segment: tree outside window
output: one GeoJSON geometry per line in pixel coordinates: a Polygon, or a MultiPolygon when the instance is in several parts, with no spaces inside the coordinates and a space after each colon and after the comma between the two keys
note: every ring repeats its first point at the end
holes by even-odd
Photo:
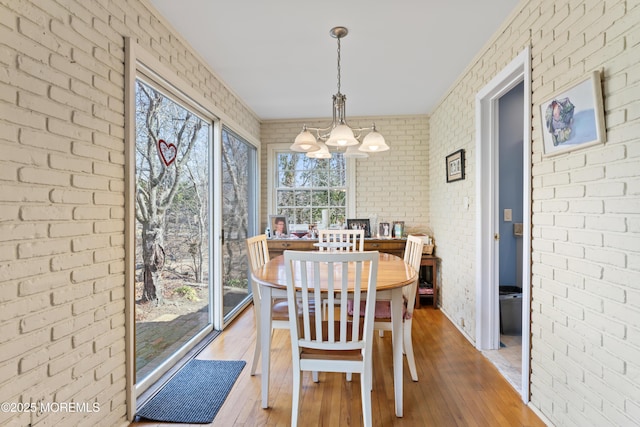
{"type": "Polygon", "coordinates": [[[291,224],[313,224],[321,222],[323,209],[328,209],[331,224],[345,223],[347,204],[347,185],[346,160],[341,153],[332,153],[332,159],[314,159],[307,157],[305,153],[289,152],[277,152],[276,157],[276,183],[275,214],[280,215],[285,215],[291,224]]]}

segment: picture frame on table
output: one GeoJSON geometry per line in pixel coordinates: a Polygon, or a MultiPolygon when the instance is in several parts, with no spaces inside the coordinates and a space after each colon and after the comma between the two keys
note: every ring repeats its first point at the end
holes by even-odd
{"type": "Polygon", "coordinates": [[[392,238],[392,227],[390,223],[388,222],[381,222],[379,225],[379,237],[381,238],[388,239],[392,238]]]}
{"type": "Polygon", "coordinates": [[[370,220],[368,219],[347,219],[347,229],[356,230],[360,229],[364,230],[364,237],[367,238],[371,237],[370,220]]]}
{"type": "Polygon", "coordinates": [[[539,109],[541,120],[541,129],[543,140],[543,151],[545,156],[551,156],[595,145],[605,143],[606,137],[600,71],[595,71],[573,84],[558,92],[540,104],[539,109]]]}
{"type": "Polygon", "coordinates": [[[448,183],[457,181],[465,179],[465,153],[464,149],[460,149],[446,156],[446,182],[448,183]]]}
{"type": "Polygon", "coordinates": [[[275,238],[286,238],[289,234],[289,226],[288,221],[286,216],[282,215],[269,215],[270,237],[275,238]]]}
{"type": "Polygon", "coordinates": [[[392,237],[398,239],[403,237],[405,230],[405,225],[404,221],[394,221],[393,224],[392,233],[392,237]]]}

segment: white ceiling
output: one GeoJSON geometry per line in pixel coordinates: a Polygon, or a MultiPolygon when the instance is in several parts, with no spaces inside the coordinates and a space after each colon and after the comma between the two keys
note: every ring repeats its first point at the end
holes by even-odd
{"type": "Polygon", "coordinates": [[[331,117],[331,96],[337,92],[337,41],[328,34],[333,26],[346,26],[350,32],[341,42],[341,92],[347,96],[346,117],[361,116],[428,114],[514,9],[519,0],[329,0],[315,2],[299,0],[236,0],[232,1],[194,0],[149,0],[222,79],[261,119],[306,118],[331,117]]]}

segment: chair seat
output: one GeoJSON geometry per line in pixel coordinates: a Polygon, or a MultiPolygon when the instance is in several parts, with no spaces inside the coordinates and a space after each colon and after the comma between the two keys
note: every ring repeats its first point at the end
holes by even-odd
{"type": "MultiPolygon", "coordinates": [[[[289,317],[288,310],[288,303],[286,299],[281,299],[277,298],[279,299],[274,299],[274,303],[272,307],[272,320],[283,320],[288,321],[289,317]]],[[[315,313],[315,305],[314,301],[310,301],[310,308],[311,312],[315,313]]]]}
{"type": "Polygon", "coordinates": [[[289,319],[288,310],[288,305],[286,299],[275,299],[272,308],[272,320],[283,320],[287,321],[289,319]]]}
{"type": "MultiPolygon", "coordinates": [[[[375,314],[374,318],[378,320],[382,319],[390,321],[391,319],[391,306],[390,301],[376,301],[375,308],[375,314]]],[[[402,307],[402,317],[405,321],[411,318],[406,308],[406,299],[402,307]]],[[[353,306],[354,308],[353,300],[348,300],[347,305],[347,310],[349,315],[353,315],[353,306]]],[[[361,303],[361,308],[360,312],[361,316],[364,316],[364,307],[361,303]]]]}
{"type": "MultiPolygon", "coordinates": [[[[301,359],[312,359],[335,360],[347,360],[362,361],[363,359],[361,349],[351,350],[326,350],[309,348],[301,346],[301,359]]],[[[327,341],[328,338],[329,322],[325,320],[322,323],[323,340],[327,341]]],[[[350,337],[352,333],[353,322],[349,322],[347,325],[347,336],[350,337]]],[[[334,325],[334,336],[339,338],[339,324],[337,321],[334,325]]],[[[364,319],[360,318],[360,334],[362,333],[364,325],[364,319]]],[[[312,330],[311,339],[315,341],[316,337],[315,330],[312,330]]],[[[315,321],[314,316],[311,316],[311,323],[315,321]]]]}
{"type": "Polygon", "coordinates": [[[362,361],[363,359],[362,352],[359,350],[331,350],[305,349],[301,351],[300,358],[310,360],[311,359],[318,360],[316,359],[329,360],[345,360],[362,361]]]}

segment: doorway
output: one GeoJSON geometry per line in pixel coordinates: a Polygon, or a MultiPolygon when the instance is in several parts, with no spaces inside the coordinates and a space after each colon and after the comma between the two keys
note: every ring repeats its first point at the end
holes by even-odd
{"type": "Polygon", "coordinates": [[[496,226],[499,234],[498,249],[499,328],[500,332],[499,350],[493,350],[493,356],[501,364],[504,375],[518,390],[522,387],[522,274],[523,258],[522,254],[523,196],[523,162],[515,160],[523,158],[523,124],[524,82],[521,82],[498,99],[498,161],[497,182],[498,208],[496,226]]]}
{"type": "MultiPolygon", "coordinates": [[[[522,142],[521,169],[522,183],[520,187],[522,198],[521,204],[522,218],[522,254],[518,263],[521,267],[518,271],[522,285],[522,309],[520,313],[522,338],[520,374],[521,378],[519,390],[524,401],[529,402],[530,338],[530,259],[531,223],[531,83],[530,49],[526,48],[486,86],[476,95],[476,160],[477,176],[476,197],[478,202],[476,228],[476,262],[478,267],[476,277],[476,347],[480,350],[498,350],[500,346],[500,242],[501,234],[500,225],[505,222],[505,208],[500,206],[500,99],[518,86],[522,84],[522,142]]],[[[511,213],[513,223],[513,207],[511,213]]]]}

